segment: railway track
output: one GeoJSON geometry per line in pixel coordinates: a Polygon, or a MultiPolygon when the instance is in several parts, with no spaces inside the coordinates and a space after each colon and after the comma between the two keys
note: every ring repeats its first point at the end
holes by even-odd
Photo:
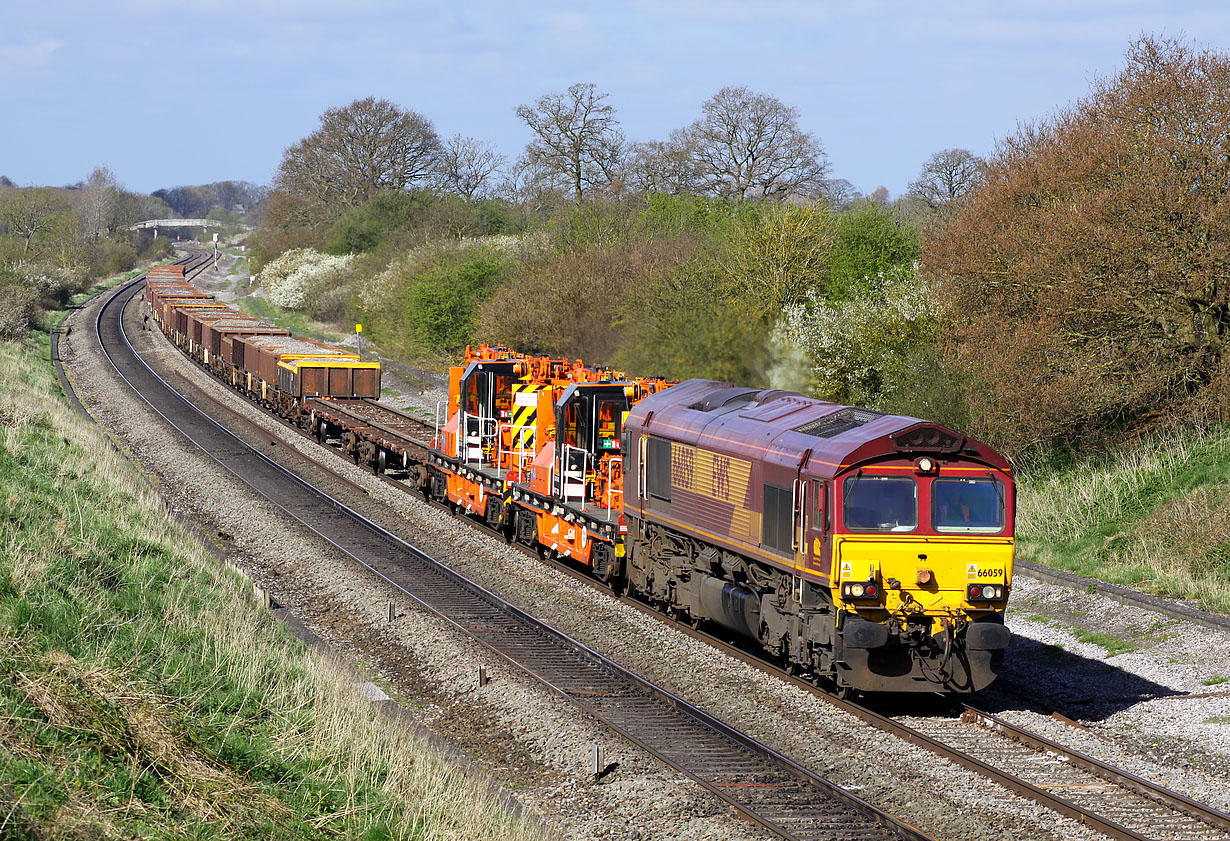
{"type": "MultiPolygon", "coordinates": [[[[72,406],[79,414],[89,417],[89,413],[81,403],[65,372],[60,352],[60,341],[65,329],[65,325],[70,315],[85,304],[77,304],[68,307],[59,322],[50,332],[50,358],[56,373],[57,378],[62,390],[72,406]]],[[[188,256],[171,262],[171,265],[185,265],[186,274],[195,276],[201,272],[208,263],[207,257],[188,256]]]]}
{"type": "MultiPolygon", "coordinates": [[[[836,699],[764,662],[759,656],[676,622],[680,629],[782,678],[793,681],[878,728],[931,751],[1115,839],[1230,839],[1230,816],[972,708],[963,706],[960,717],[938,715],[920,725],[912,726],[863,706],[836,699]]],[[[433,432],[432,425],[374,403],[358,401],[329,401],[330,415],[348,426],[370,426],[394,435],[414,437],[425,445],[433,432]]],[[[577,692],[590,699],[621,696],[609,694],[609,687],[576,685],[557,689],[577,703],[577,692]]],[[[624,732],[601,703],[591,701],[580,705],[636,743],[633,732],[624,732]]],[[[606,588],[561,562],[555,566],[594,587],[606,588]]],[[[683,756],[674,757],[649,747],[651,752],[679,769],[683,756]]],[[[633,599],[624,601],[647,613],[655,611],[633,599]]],[[[348,484],[355,484],[323,464],[316,463],[348,484]]],[[[507,638],[508,630],[501,629],[490,639],[507,638]]],[[[719,785],[709,789],[722,797],[719,785]]],[[[344,433],[340,445],[346,449],[344,433]]]]}
{"type": "Polygon", "coordinates": [[[871,805],[570,638],[434,560],[248,446],[174,390],[140,359],[124,334],[123,309],[141,288],[137,281],[117,292],[101,309],[95,324],[101,346],[117,372],[157,413],[220,464],[311,531],[422,606],[529,674],[624,737],[701,785],[746,818],[787,839],[928,839],[927,835],[871,805]]]}

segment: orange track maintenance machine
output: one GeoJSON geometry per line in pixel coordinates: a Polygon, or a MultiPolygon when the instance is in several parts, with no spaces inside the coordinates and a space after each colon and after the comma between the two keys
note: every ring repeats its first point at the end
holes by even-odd
{"type": "Polygon", "coordinates": [[[622,546],[623,421],[629,409],[643,398],[675,383],[661,378],[628,378],[621,372],[587,366],[581,361],[529,356],[486,344],[467,348],[461,364],[450,369],[449,397],[430,456],[428,494],[476,516],[525,544],[593,567],[600,579],[622,546]]]}

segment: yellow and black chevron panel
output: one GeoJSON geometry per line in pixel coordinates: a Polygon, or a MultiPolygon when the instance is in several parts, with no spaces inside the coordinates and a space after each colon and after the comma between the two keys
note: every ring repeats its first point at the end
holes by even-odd
{"type": "Polygon", "coordinates": [[[513,439],[515,446],[533,451],[535,446],[538,399],[537,392],[545,385],[536,383],[513,383],[512,394],[513,403],[510,423],[513,427],[513,439]]]}

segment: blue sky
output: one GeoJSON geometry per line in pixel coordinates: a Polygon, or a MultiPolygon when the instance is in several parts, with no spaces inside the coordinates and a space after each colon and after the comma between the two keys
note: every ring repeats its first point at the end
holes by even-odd
{"type": "Polygon", "coordinates": [[[108,164],[127,188],[137,191],[231,179],[268,183],[286,146],[313,131],[323,109],[374,94],[426,115],[444,137],[460,132],[490,142],[511,159],[529,139],[513,108],[582,80],[607,91],[630,140],[660,139],[698,118],[701,103],[723,86],[741,85],[774,95],[799,110],[803,127],[821,138],[833,171],[867,193],[882,184],[898,196],[934,150],[960,146],[984,155],[1014,129],[1086,94],[1093,78],[1114,73],[1129,42],[1143,33],[1184,38],[1201,46],[1230,51],[1230,3],[1134,0],[867,2],[812,0],[670,0],[423,3],[376,0],[212,0],[198,5],[145,0],[4,2],[0,10],[0,171],[20,184],[66,184],[82,179],[98,164],[108,164]]]}

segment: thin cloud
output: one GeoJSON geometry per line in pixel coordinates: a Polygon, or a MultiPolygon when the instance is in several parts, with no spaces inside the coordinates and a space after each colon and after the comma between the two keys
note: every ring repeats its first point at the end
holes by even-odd
{"type": "Polygon", "coordinates": [[[0,74],[27,72],[41,69],[47,66],[56,52],[61,46],[61,42],[57,40],[45,40],[29,44],[11,45],[0,44],[0,74]]]}
{"type": "Polygon", "coordinates": [[[589,18],[584,14],[576,12],[563,12],[547,16],[547,20],[553,30],[558,33],[575,33],[587,29],[589,24],[589,18]]]}
{"type": "Polygon", "coordinates": [[[827,4],[810,0],[659,0],[661,1],[641,4],[643,8],[651,9],[654,13],[690,21],[722,23],[736,23],[740,22],[812,24],[825,23],[830,20],[831,14],[827,4]]]}

